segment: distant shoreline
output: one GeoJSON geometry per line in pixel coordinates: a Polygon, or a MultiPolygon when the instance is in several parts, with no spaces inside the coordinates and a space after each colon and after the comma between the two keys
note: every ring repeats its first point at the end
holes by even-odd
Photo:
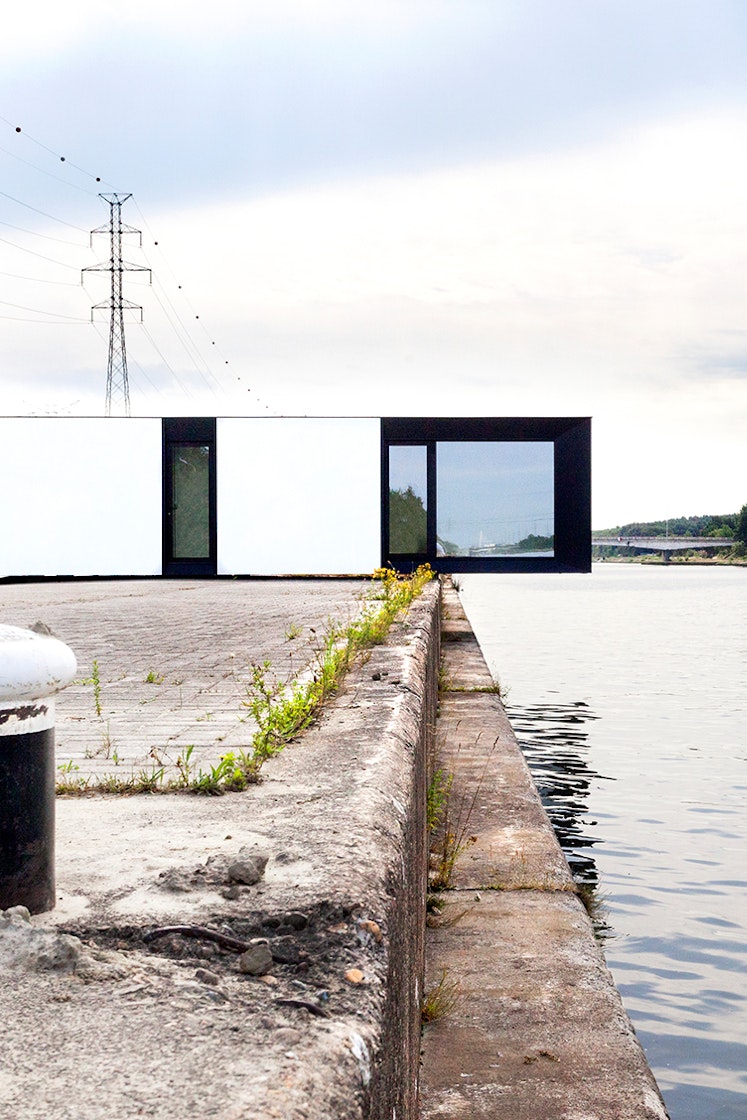
{"type": "Polygon", "coordinates": [[[592,563],[617,564],[639,564],[669,567],[718,566],[736,566],[747,567],[747,558],[738,558],[694,557],[696,556],[673,558],[666,560],[657,555],[642,554],[637,556],[623,557],[592,557],[592,563]]]}

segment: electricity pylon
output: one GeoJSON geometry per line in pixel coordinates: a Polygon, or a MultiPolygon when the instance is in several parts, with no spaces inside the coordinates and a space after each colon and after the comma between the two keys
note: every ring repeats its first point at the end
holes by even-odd
{"type": "Polygon", "coordinates": [[[81,283],[83,283],[83,274],[88,271],[107,271],[111,273],[111,292],[109,300],[101,302],[91,307],[91,322],[97,309],[110,309],[110,326],[106,394],[106,416],[112,415],[112,402],[123,401],[125,416],[130,416],[130,402],[123,313],[125,309],[139,311],[141,322],[143,317],[142,307],[124,299],[122,294],[123,272],[128,271],[147,271],[152,284],[152,271],[148,268],[124,262],[122,258],[122,234],[137,234],[142,247],[142,232],[121,222],[121,207],[132,195],[128,194],[99,195],[110,206],[110,218],[109,223],[91,231],[89,243],[93,246],[93,235],[109,233],[110,239],[110,258],[108,263],[85,267],[82,271],[81,283]]]}

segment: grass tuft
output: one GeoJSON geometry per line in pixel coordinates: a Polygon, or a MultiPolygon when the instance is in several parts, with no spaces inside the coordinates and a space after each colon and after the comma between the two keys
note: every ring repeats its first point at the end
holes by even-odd
{"type": "Polygon", "coordinates": [[[424,1025],[442,1020],[453,1011],[457,1004],[460,993],[458,981],[448,979],[449,970],[444,967],[439,981],[425,992],[421,1007],[421,1021],[424,1025]]]}

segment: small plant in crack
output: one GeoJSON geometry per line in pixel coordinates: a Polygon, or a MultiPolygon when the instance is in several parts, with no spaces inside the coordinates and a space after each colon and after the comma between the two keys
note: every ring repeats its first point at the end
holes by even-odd
{"type": "Polygon", "coordinates": [[[276,754],[298,734],[311,724],[326,701],[338,690],[347,671],[357,658],[364,656],[371,647],[383,642],[395,618],[410,605],[433,575],[429,565],[423,565],[410,576],[402,576],[393,569],[379,569],[374,574],[374,583],[358,616],[346,626],[328,620],[324,633],[316,637],[314,656],[308,676],[283,683],[273,672],[269,660],[252,666],[244,705],[256,724],[251,746],[251,761],[256,776],[266,760],[276,754]]]}
{"type": "Polygon", "coordinates": [[[92,686],[93,690],[94,706],[97,716],[100,718],[102,714],[101,693],[101,684],[98,660],[94,659],[92,665],[92,671],[90,677],[82,679],[79,683],[85,686],[92,686]]]}
{"type": "Polygon", "coordinates": [[[453,774],[448,774],[443,768],[439,768],[433,775],[428,787],[426,798],[426,826],[429,833],[433,833],[441,822],[448,802],[453,781],[453,774]]]}
{"type": "Polygon", "coordinates": [[[438,786],[438,820],[433,833],[434,837],[430,852],[431,875],[429,881],[430,891],[441,891],[450,889],[456,864],[460,856],[477,842],[477,836],[471,834],[471,822],[498,739],[496,738],[486,760],[482,772],[471,793],[467,792],[456,795],[454,789],[454,775],[441,773],[438,786]]]}
{"type": "Polygon", "coordinates": [[[591,921],[595,939],[603,943],[613,936],[612,928],[608,921],[608,911],[607,902],[604,896],[599,890],[598,885],[593,882],[575,880],[575,885],[577,896],[584,907],[591,921]]]}
{"type": "Polygon", "coordinates": [[[191,775],[192,770],[191,763],[191,758],[195,748],[193,744],[189,744],[176,759],[176,766],[179,772],[179,777],[177,781],[179,785],[186,788],[190,785],[191,775]]]}
{"type": "Polygon", "coordinates": [[[456,1006],[460,995],[460,989],[457,981],[449,979],[449,970],[444,968],[438,981],[425,991],[421,1007],[421,1021],[424,1025],[442,1020],[452,1012],[456,1006]]]}
{"type": "Polygon", "coordinates": [[[90,781],[79,774],[79,767],[72,759],[68,759],[65,763],[58,765],[57,770],[60,776],[56,786],[56,793],[81,793],[85,791],[90,781]]]}

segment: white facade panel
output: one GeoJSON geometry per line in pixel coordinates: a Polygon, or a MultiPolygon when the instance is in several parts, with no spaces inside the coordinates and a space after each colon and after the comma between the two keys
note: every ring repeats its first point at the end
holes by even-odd
{"type": "Polygon", "coordinates": [[[370,572],[380,564],[380,421],[376,419],[326,418],[222,418],[217,421],[217,457],[218,573],[268,575],[291,574],[357,574],[370,572]]]}
{"type": "Polygon", "coordinates": [[[152,418],[113,418],[23,417],[0,419],[0,477],[2,484],[0,543],[0,576],[55,575],[156,575],[161,573],[161,420],[152,418]]]}

